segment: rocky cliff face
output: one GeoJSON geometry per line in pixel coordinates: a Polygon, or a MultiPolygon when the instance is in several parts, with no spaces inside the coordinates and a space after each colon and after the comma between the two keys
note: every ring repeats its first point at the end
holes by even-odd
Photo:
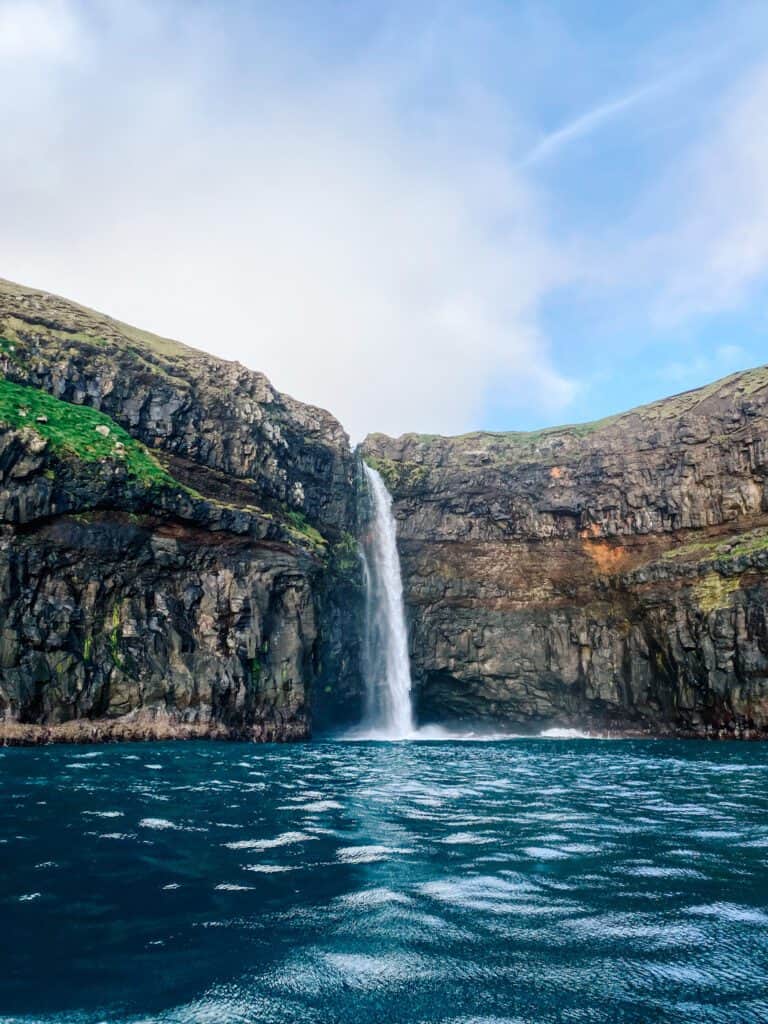
{"type": "Polygon", "coordinates": [[[53,296],[0,281],[0,588],[0,741],[189,735],[249,736],[258,739],[290,739],[308,736],[313,704],[316,719],[355,717],[359,693],[357,622],[361,583],[356,554],[356,464],[341,426],[329,414],[277,393],[263,375],[137,330],[53,296]]]}
{"type": "MultiPolygon", "coordinates": [[[[0,282],[0,742],[211,735],[288,740],[359,717],[362,587],[356,540],[366,505],[359,463],[334,417],[277,393],[263,375],[140,331],[51,295],[0,282]]],[[[768,369],[763,368],[597,423],[526,434],[474,434],[458,438],[369,436],[363,455],[383,473],[396,503],[419,719],[526,731],[561,725],[653,734],[768,736],[768,369]]]]}
{"type": "Polygon", "coordinates": [[[394,497],[410,624],[417,706],[420,720],[489,724],[522,731],[561,726],[684,735],[768,735],[768,493],[768,368],[763,368],[597,423],[526,434],[475,434],[454,438],[408,435],[395,439],[373,434],[363,444],[364,457],[382,472],[394,497]]]}

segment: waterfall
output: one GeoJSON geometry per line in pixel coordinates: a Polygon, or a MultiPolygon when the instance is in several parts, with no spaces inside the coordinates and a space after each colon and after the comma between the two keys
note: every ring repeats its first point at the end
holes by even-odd
{"type": "Polygon", "coordinates": [[[392,499],[379,473],[364,463],[364,469],[372,497],[374,514],[370,533],[363,547],[363,561],[366,591],[366,620],[365,640],[366,726],[376,738],[402,740],[414,732],[411,704],[411,679],[401,573],[396,541],[396,523],[392,510],[392,499]]]}

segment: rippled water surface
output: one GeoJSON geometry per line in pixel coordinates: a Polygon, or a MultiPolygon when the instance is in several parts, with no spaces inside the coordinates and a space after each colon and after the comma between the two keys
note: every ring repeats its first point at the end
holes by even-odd
{"type": "Polygon", "coordinates": [[[481,1024],[516,1022],[766,1022],[768,1012],[768,746],[728,744],[532,740],[501,743],[322,743],[285,747],[203,743],[0,750],[0,1021],[316,1022],[443,1022],[481,1024]]]}

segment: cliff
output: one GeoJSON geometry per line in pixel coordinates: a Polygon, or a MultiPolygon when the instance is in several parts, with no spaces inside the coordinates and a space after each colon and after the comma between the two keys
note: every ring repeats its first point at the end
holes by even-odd
{"type": "Polygon", "coordinates": [[[476,433],[460,437],[370,435],[361,446],[365,459],[382,473],[393,495],[409,618],[417,712],[421,721],[454,721],[525,731],[557,726],[672,735],[755,736],[768,734],[768,494],[768,368],[763,367],[599,422],[532,433],[476,433]]]}
{"type": "MultiPolygon", "coordinates": [[[[299,739],[315,728],[357,721],[361,704],[362,581],[356,546],[366,505],[359,460],[333,416],[278,393],[263,375],[124,324],[51,295],[0,280],[0,742],[199,736],[299,739]]],[[[762,368],[596,423],[525,433],[366,438],[361,454],[382,473],[394,498],[409,620],[417,718],[526,732],[560,725],[639,735],[768,736],[768,468],[768,368],[762,368]]]]}
{"type": "Polygon", "coordinates": [[[128,326],[54,296],[0,280],[0,644],[0,740],[15,742],[131,737],[213,735],[285,740],[308,736],[313,704],[316,718],[355,717],[359,691],[357,626],[361,584],[356,555],[356,463],[342,428],[330,414],[279,394],[263,375],[128,326]]]}

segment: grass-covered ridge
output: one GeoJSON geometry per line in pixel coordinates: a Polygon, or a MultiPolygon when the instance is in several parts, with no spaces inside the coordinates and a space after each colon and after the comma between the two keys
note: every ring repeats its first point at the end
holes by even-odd
{"type": "MultiPolygon", "coordinates": [[[[398,448],[426,449],[435,448],[450,452],[452,458],[461,459],[464,454],[474,456],[484,455],[493,460],[540,460],[544,455],[560,461],[570,451],[579,454],[582,442],[595,436],[596,440],[627,425],[634,431],[649,430],[667,421],[679,420],[709,400],[721,396],[748,399],[756,393],[768,388],[768,364],[728,375],[707,385],[667,397],[589,422],[551,426],[531,431],[475,431],[454,435],[442,435],[410,432],[395,438],[379,433],[370,433],[361,444],[368,464],[374,465],[371,449],[387,449],[396,441],[398,448]]],[[[379,453],[375,457],[381,464],[385,461],[379,453]]]]}
{"type": "Polygon", "coordinates": [[[119,461],[124,464],[129,475],[148,486],[181,487],[143,444],[132,437],[108,416],[91,408],[67,403],[36,388],[13,383],[0,377],[0,422],[13,429],[29,428],[48,441],[53,451],[60,455],[74,457],[84,461],[119,461]]]}

